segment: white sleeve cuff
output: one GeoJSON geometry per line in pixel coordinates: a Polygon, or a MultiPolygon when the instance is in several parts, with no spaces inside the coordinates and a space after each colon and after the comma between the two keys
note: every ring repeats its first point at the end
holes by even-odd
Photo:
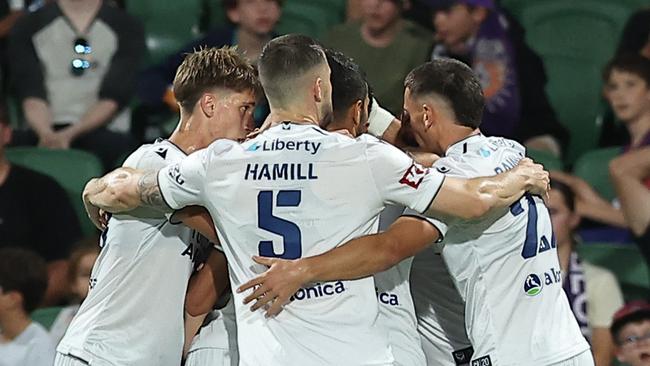
{"type": "Polygon", "coordinates": [[[388,111],[380,106],[376,99],[373,99],[373,107],[369,116],[368,122],[369,122],[368,132],[372,135],[378,138],[382,138],[383,134],[388,128],[395,117],[388,111]]]}

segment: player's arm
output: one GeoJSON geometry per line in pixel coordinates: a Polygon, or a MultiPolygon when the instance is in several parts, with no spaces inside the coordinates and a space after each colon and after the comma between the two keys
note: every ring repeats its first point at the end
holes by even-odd
{"type": "Polygon", "coordinates": [[[223,295],[229,285],[228,268],[226,259],[223,253],[215,249],[210,254],[206,262],[191,278],[188,287],[185,303],[185,308],[187,313],[194,316],[209,312],[215,305],[219,297],[223,295]]]}
{"type": "Polygon", "coordinates": [[[84,189],[83,196],[83,200],[88,212],[89,216],[94,215],[94,211],[90,211],[89,207],[93,207],[113,213],[123,212],[132,210],[140,206],[147,206],[165,212],[171,212],[172,210],[165,202],[160,191],[157,181],[158,171],[146,171],[125,167],[121,167],[111,172],[100,178],[94,178],[87,183],[84,189]]]}
{"type": "Polygon", "coordinates": [[[203,207],[199,206],[189,206],[175,212],[169,220],[174,223],[181,222],[185,225],[195,230],[205,237],[210,240],[210,242],[218,244],[219,240],[216,231],[212,218],[208,211],[203,207]]]}
{"type": "Polygon", "coordinates": [[[519,199],[527,192],[545,196],[549,186],[549,174],[544,170],[542,165],[536,164],[531,160],[526,158],[521,160],[517,166],[510,171],[490,177],[467,179],[447,177],[443,183],[438,193],[427,209],[425,214],[429,216],[438,216],[442,214],[454,216],[466,219],[474,219],[484,215],[493,208],[507,207],[519,199]]]}
{"type": "Polygon", "coordinates": [[[386,270],[406,258],[413,256],[431,243],[437,241],[441,234],[432,224],[421,218],[402,216],[387,231],[377,234],[359,237],[321,255],[294,260],[260,257],[254,257],[255,261],[269,267],[266,272],[239,287],[239,293],[255,287],[254,291],[245,298],[244,303],[258,299],[252,307],[253,311],[271,302],[271,306],[267,311],[267,315],[274,315],[280,312],[283,306],[296,291],[307,283],[319,281],[350,280],[365,277],[386,270]]]}

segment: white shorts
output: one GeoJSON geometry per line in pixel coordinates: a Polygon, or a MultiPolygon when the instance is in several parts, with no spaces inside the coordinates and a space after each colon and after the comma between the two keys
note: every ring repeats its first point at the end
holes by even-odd
{"type": "Polygon", "coordinates": [[[54,362],[54,366],[88,366],[89,364],[81,359],[78,358],[70,355],[65,355],[61,353],[57,352],[55,358],[54,362]]]}
{"type": "Polygon", "coordinates": [[[548,366],[593,366],[595,365],[593,357],[591,350],[587,350],[569,359],[568,359],[548,366]]]}
{"type": "Polygon", "coordinates": [[[230,366],[230,358],[229,351],[221,349],[213,348],[201,348],[189,352],[186,359],[185,366],[230,366]]]}

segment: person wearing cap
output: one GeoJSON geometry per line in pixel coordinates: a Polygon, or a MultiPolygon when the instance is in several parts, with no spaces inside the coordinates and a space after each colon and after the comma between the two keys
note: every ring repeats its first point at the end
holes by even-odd
{"type": "Polygon", "coordinates": [[[402,13],[410,7],[410,0],[362,0],[361,5],[363,15],[361,21],[343,24],[335,27],[328,33],[324,40],[324,44],[352,58],[366,72],[369,83],[373,86],[375,96],[381,105],[393,114],[399,116],[402,111],[402,102],[403,80],[410,70],[426,61],[430,55],[432,43],[432,36],[429,31],[403,18],[402,13]]]}
{"type": "Polygon", "coordinates": [[[433,57],[450,57],[465,62],[479,75],[486,99],[486,107],[482,125],[485,134],[503,136],[523,141],[527,147],[546,150],[560,156],[562,147],[568,143],[568,132],[558,121],[544,90],[546,79],[544,68],[540,58],[525,44],[523,27],[496,6],[494,0],[421,0],[432,8],[432,21],[436,30],[435,38],[437,43],[433,52],[433,57]]]}
{"type": "Polygon", "coordinates": [[[614,314],[612,326],[610,328],[612,336],[617,346],[616,353],[617,359],[622,363],[633,366],[646,366],[650,365],[650,304],[645,301],[634,301],[625,305],[614,314]]]}

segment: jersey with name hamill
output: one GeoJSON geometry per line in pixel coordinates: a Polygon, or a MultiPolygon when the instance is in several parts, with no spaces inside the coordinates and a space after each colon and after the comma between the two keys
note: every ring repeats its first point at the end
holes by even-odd
{"type": "MultiPolygon", "coordinates": [[[[356,140],[342,135],[327,132],[315,125],[281,123],[242,145],[220,139],[204,151],[195,153],[178,164],[161,170],[158,177],[163,196],[170,206],[175,209],[194,204],[204,205],[211,214],[230,266],[231,287],[235,288],[267,269],[251,260],[253,255],[291,259],[321,254],[353,238],[376,231],[380,212],[387,203],[403,204],[421,212],[427,209],[443,181],[443,174],[421,168],[399,150],[370,136],[363,136],[356,140]]],[[[372,276],[358,280],[311,284],[297,291],[277,317],[266,318],[263,311],[252,312],[241,302],[248,293],[234,294],[241,365],[392,365],[392,358],[386,334],[378,324],[378,305],[372,276]]]]}

